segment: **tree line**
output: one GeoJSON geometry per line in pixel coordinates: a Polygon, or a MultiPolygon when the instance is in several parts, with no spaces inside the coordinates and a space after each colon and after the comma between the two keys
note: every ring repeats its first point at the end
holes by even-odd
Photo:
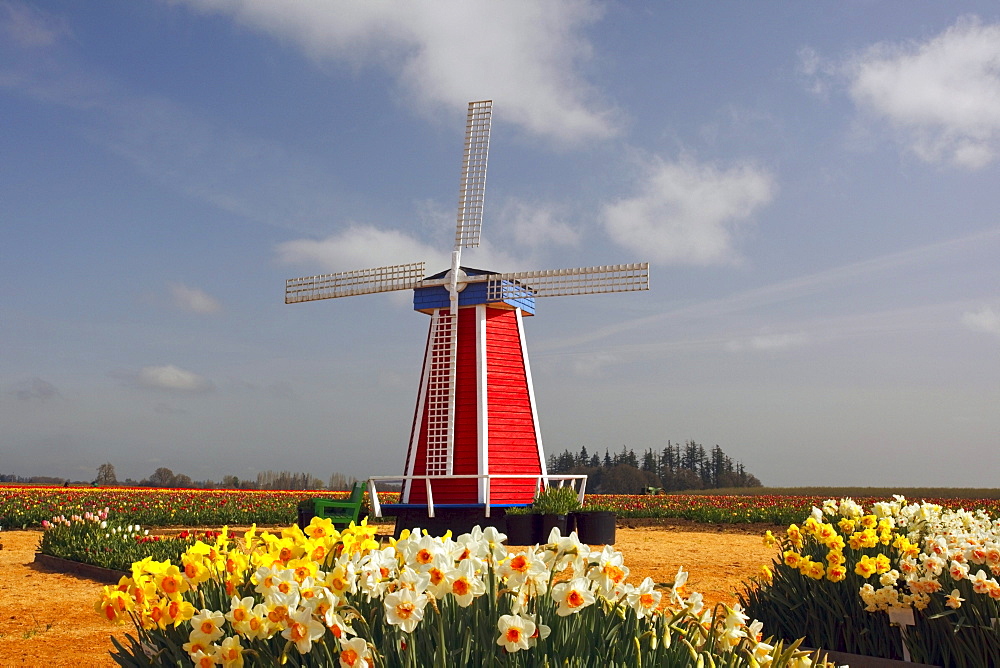
{"type": "Polygon", "coordinates": [[[176,474],[169,468],[159,467],[148,477],[138,481],[128,478],[119,483],[113,464],[109,462],[98,467],[97,476],[93,483],[98,486],[114,486],[118,485],[165,488],[218,489],[277,490],[312,490],[316,489],[347,490],[357,481],[355,477],[336,472],[331,475],[328,481],[323,481],[310,472],[275,471],[271,470],[259,472],[254,479],[241,479],[234,475],[225,475],[219,483],[209,480],[195,481],[185,474],[176,474]]]}
{"type": "Polygon", "coordinates": [[[583,474],[588,476],[587,490],[594,493],[632,494],[645,492],[651,488],[668,492],[675,491],[737,487],[760,487],[760,479],[745,470],[744,465],[725,454],[719,444],[707,450],[703,445],[691,440],[683,444],[670,442],[660,451],[646,449],[640,458],[633,449],[623,446],[620,453],[612,454],[607,448],[602,458],[597,452],[591,453],[584,447],[576,454],[566,450],[560,454],[550,456],[547,463],[549,473],[583,474]]]}

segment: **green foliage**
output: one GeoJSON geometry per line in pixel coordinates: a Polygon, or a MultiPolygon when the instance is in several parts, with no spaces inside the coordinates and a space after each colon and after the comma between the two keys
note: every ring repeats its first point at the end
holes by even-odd
{"type": "Polygon", "coordinates": [[[613,455],[606,449],[603,459],[595,453],[590,455],[585,447],[577,455],[567,451],[549,457],[548,470],[552,473],[570,473],[589,475],[588,487],[594,492],[614,494],[635,494],[647,487],[662,488],[669,491],[677,491],[739,486],[752,488],[760,485],[760,480],[745,470],[743,463],[729,458],[718,445],[708,448],[691,440],[682,445],[669,441],[661,452],[647,448],[639,458],[633,449],[622,446],[621,452],[613,455]]]}
{"type": "Polygon", "coordinates": [[[886,612],[868,613],[857,592],[863,580],[852,572],[844,582],[835,583],[825,579],[814,580],[776,560],[773,566],[772,582],[752,581],[738,595],[739,601],[748,615],[762,622],[769,632],[780,638],[803,638],[807,646],[889,659],[902,659],[902,641],[898,628],[891,627],[886,612]]]}
{"type": "Polygon", "coordinates": [[[128,571],[133,563],[147,556],[159,561],[169,560],[178,563],[181,556],[194,540],[192,535],[173,537],[151,536],[137,525],[128,525],[106,519],[107,515],[87,513],[83,516],[75,516],[68,520],[54,521],[45,529],[39,547],[41,553],[60,558],[124,572],[128,571]]]}
{"type": "Polygon", "coordinates": [[[536,496],[532,505],[532,513],[536,514],[557,515],[566,515],[580,507],[578,494],[573,487],[568,485],[563,487],[553,486],[547,487],[536,496]]]}

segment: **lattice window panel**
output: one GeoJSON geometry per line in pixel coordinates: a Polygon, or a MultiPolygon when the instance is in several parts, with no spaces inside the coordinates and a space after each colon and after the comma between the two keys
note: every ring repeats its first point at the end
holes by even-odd
{"type": "Polygon", "coordinates": [[[455,372],[455,359],[457,339],[456,317],[444,309],[437,312],[431,343],[431,356],[427,392],[426,475],[445,475],[450,473],[451,455],[453,447],[455,372]]]}
{"type": "Polygon", "coordinates": [[[491,101],[482,101],[469,103],[458,207],[455,248],[478,246],[482,224],[491,116],[491,101]]]}

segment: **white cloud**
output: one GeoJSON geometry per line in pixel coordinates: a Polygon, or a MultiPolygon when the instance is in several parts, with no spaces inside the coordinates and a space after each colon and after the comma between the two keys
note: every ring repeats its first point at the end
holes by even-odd
{"type": "MultiPolygon", "coordinates": [[[[278,261],[284,263],[319,267],[322,271],[337,272],[424,261],[428,275],[448,269],[451,264],[451,246],[433,247],[397,230],[385,230],[369,225],[354,224],[345,230],[322,239],[297,239],[281,243],[276,248],[278,261]]],[[[462,265],[499,271],[512,271],[524,269],[524,263],[506,254],[496,245],[483,241],[480,247],[463,250],[462,265]]]]}
{"type": "Polygon", "coordinates": [[[62,37],[69,34],[69,28],[65,20],[53,18],[34,7],[15,2],[0,3],[0,35],[4,35],[8,41],[24,47],[46,47],[55,43],[62,37]]]}
{"type": "Polygon", "coordinates": [[[384,230],[368,225],[353,225],[347,229],[323,239],[298,239],[282,243],[277,246],[278,260],[286,264],[316,265],[327,271],[346,271],[386,265],[393,265],[424,261],[429,268],[438,266],[445,267],[450,266],[450,254],[439,249],[432,248],[402,232],[395,230],[384,230]]]}
{"type": "Polygon", "coordinates": [[[977,311],[964,313],[961,319],[961,323],[973,331],[994,334],[1000,336],[1000,315],[989,307],[984,307],[977,311]]]}
{"type": "Polygon", "coordinates": [[[188,311],[201,314],[209,314],[214,313],[220,310],[221,306],[217,300],[200,289],[186,286],[182,284],[175,284],[170,286],[170,290],[173,300],[174,305],[178,308],[188,311]]]}
{"type": "Polygon", "coordinates": [[[733,262],[739,257],[734,248],[733,232],[737,224],[750,217],[755,209],[770,202],[776,189],[772,176],[762,168],[747,164],[724,169],[686,159],[669,163],[657,157],[648,165],[635,195],[605,205],[602,213],[603,223],[609,235],[617,243],[655,261],[699,265],[733,262]]]}
{"type": "Polygon", "coordinates": [[[502,106],[504,120],[520,125],[533,133],[567,141],[609,137],[616,132],[609,109],[593,102],[593,92],[578,75],[576,66],[590,56],[591,47],[581,34],[583,28],[599,19],[602,11],[592,0],[510,0],[500,3],[483,0],[441,0],[432,3],[334,2],[274,2],[270,0],[184,0],[187,5],[201,11],[230,15],[238,22],[294,43],[317,60],[339,60],[359,69],[378,65],[398,78],[401,85],[426,112],[463,109],[468,100],[493,98],[502,106]]]}
{"type": "Polygon", "coordinates": [[[996,159],[1000,145],[1000,24],[982,25],[978,19],[967,17],[928,41],[903,44],[879,44],[857,57],[847,68],[851,96],[859,106],[888,121],[896,128],[902,141],[920,158],[929,162],[947,162],[970,169],[980,168],[996,159]]]}
{"type": "Polygon", "coordinates": [[[513,230],[514,238],[518,245],[527,248],[543,245],[575,246],[579,244],[580,234],[578,230],[561,220],[556,207],[549,205],[533,205],[517,200],[512,200],[504,206],[500,216],[508,220],[513,230]]]}
{"type": "Polygon", "coordinates": [[[797,333],[767,334],[731,341],[726,345],[727,350],[738,352],[746,350],[762,352],[774,352],[803,346],[809,342],[809,338],[805,333],[797,333]]]}
{"type": "Polygon", "coordinates": [[[172,365],[150,366],[141,368],[136,379],[141,387],[153,389],[163,389],[184,392],[205,392],[214,389],[213,382],[199,375],[172,365]]]}

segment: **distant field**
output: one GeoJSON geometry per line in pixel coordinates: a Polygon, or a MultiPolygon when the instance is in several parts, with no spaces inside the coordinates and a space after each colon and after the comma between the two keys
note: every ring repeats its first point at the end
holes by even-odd
{"type": "MultiPolygon", "coordinates": [[[[145,527],[187,526],[216,527],[256,523],[264,525],[288,524],[296,520],[299,500],[316,497],[343,498],[348,493],[327,491],[207,490],[142,488],[52,487],[14,485],[0,485],[0,529],[36,526],[59,515],[76,515],[108,509],[110,520],[122,524],[139,524],[145,527]]],[[[736,524],[759,523],[780,526],[803,521],[813,507],[822,505],[824,500],[850,497],[867,507],[877,501],[890,500],[893,494],[901,494],[910,502],[928,501],[950,508],[982,509],[995,517],[1000,516],[1000,490],[960,488],[891,488],[805,487],[801,488],[761,488],[705,491],[698,493],[639,495],[587,495],[587,504],[615,512],[619,518],[673,519],[712,524],[736,524]]],[[[395,501],[397,494],[379,493],[383,503],[395,501]]]]}

